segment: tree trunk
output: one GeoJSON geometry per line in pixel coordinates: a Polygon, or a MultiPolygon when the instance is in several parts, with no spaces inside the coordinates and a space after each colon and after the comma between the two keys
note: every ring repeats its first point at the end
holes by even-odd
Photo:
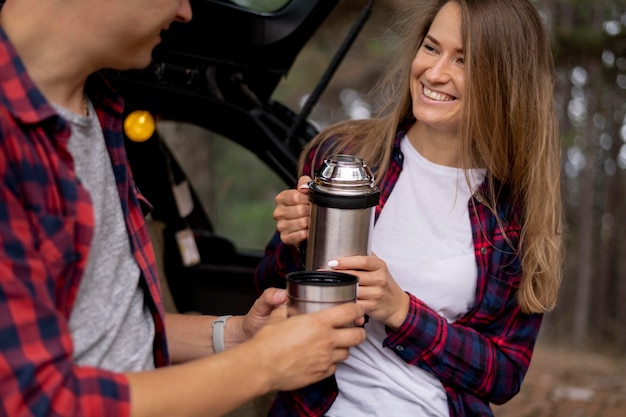
{"type": "Polygon", "coordinates": [[[588,152],[586,166],[582,174],[582,198],[580,202],[580,218],[578,231],[577,266],[577,281],[574,311],[574,318],[572,340],[573,346],[578,349],[582,349],[587,337],[591,299],[592,263],[593,221],[592,216],[594,188],[593,186],[594,168],[594,163],[593,152],[588,152]]]}

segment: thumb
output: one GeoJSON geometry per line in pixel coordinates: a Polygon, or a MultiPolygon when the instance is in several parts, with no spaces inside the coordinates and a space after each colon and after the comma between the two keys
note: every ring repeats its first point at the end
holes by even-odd
{"type": "Polygon", "coordinates": [[[297,187],[296,187],[298,191],[304,194],[308,194],[309,185],[308,185],[311,180],[312,180],[311,177],[304,175],[299,178],[298,182],[297,187]]]}
{"type": "Polygon", "coordinates": [[[274,324],[284,320],[288,317],[286,305],[282,305],[279,307],[274,309],[270,314],[268,319],[266,323],[266,325],[270,324],[274,324]]]}
{"type": "Polygon", "coordinates": [[[262,294],[256,301],[253,305],[252,310],[258,315],[263,316],[267,315],[278,306],[285,303],[287,300],[286,290],[277,288],[267,288],[262,294]]]}
{"type": "Polygon", "coordinates": [[[270,287],[265,290],[260,298],[261,298],[264,303],[273,307],[283,304],[287,301],[287,293],[285,289],[270,287]]]}

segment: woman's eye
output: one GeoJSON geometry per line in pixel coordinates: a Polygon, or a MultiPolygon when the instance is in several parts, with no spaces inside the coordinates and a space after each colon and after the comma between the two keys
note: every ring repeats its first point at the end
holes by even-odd
{"type": "Polygon", "coordinates": [[[435,52],[435,48],[433,46],[426,44],[425,45],[424,43],[423,48],[426,50],[430,52],[435,52]]]}

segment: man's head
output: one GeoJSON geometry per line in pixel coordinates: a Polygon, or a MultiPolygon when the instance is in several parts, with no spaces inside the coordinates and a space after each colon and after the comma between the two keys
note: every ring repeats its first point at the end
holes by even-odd
{"type": "Polygon", "coordinates": [[[160,33],[174,22],[188,22],[192,16],[189,0],[45,0],[4,0],[2,24],[12,40],[24,41],[19,46],[33,49],[44,48],[51,56],[55,54],[77,62],[91,72],[104,68],[124,69],[143,68],[150,63],[152,51],[160,41],[160,33]]]}
{"type": "Polygon", "coordinates": [[[189,0],[68,0],[72,2],[81,2],[92,3],[95,9],[89,18],[91,25],[98,25],[97,35],[99,39],[94,39],[94,46],[103,59],[102,66],[117,69],[142,68],[150,63],[153,48],[161,41],[160,34],[163,30],[167,30],[173,22],[188,22],[192,16],[189,0]]]}

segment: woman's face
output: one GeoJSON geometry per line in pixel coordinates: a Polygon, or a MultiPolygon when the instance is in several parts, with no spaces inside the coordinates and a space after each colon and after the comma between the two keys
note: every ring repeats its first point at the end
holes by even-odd
{"type": "Polygon", "coordinates": [[[428,125],[432,128],[450,133],[458,133],[464,88],[464,54],[461,33],[461,14],[460,7],[456,2],[450,1],[442,7],[436,16],[417,53],[411,65],[411,75],[410,86],[413,114],[417,121],[428,125]]]}

